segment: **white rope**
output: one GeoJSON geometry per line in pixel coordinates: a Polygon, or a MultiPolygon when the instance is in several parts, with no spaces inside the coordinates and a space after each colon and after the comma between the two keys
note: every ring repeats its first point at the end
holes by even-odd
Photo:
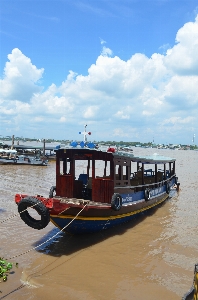
{"type": "Polygon", "coordinates": [[[33,205],[20,212],[17,213],[11,216],[6,219],[4,219],[4,220],[0,222],[0,224],[5,222],[15,217],[24,212],[30,208],[31,208],[39,204],[40,203],[37,203],[33,205]]]}
{"type": "Polygon", "coordinates": [[[44,242],[37,246],[32,248],[27,251],[20,254],[14,256],[7,259],[5,260],[10,260],[25,254],[29,253],[29,252],[38,248],[45,244],[49,241],[53,239],[54,237],[58,235],[73,222],[84,209],[88,204],[88,202],[77,214],[68,224],[53,236],[44,242]]]}
{"type": "Polygon", "coordinates": [[[105,229],[105,225],[106,226],[110,219],[108,219],[104,225],[102,229],[103,231],[105,229]]]}
{"type": "Polygon", "coordinates": [[[65,210],[61,211],[58,215],[60,215],[64,212],[70,208],[71,207],[67,207],[65,210]]]}

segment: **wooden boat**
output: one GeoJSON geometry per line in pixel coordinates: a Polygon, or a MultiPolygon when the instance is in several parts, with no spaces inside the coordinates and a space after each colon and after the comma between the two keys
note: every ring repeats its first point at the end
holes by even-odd
{"type": "Polygon", "coordinates": [[[106,151],[102,151],[97,149],[82,148],[79,146],[56,150],[56,185],[50,189],[49,197],[44,197],[40,195],[35,196],[31,196],[20,194],[15,194],[15,201],[18,206],[18,210],[23,221],[29,226],[36,229],[41,229],[47,226],[50,221],[61,230],[74,234],[78,234],[90,232],[95,232],[115,226],[131,220],[135,216],[152,208],[163,202],[169,197],[173,190],[179,189],[178,179],[175,172],[175,159],[157,155],[147,156],[134,156],[132,152],[116,151],[113,147],[106,151]],[[33,207],[40,214],[40,219],[34,219],[28,212],[28,207],[33,207]]]}

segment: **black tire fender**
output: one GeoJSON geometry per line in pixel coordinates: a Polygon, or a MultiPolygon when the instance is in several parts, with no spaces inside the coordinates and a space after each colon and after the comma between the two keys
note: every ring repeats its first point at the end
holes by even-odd
{"type": "Polygon", "coordinates": [[[31,197],[26,197],[21,200],[18,205],[18,211],[20,214],[21,219],[29,226],[35,229],[39,230],[45,228],[48,224],[50,220],[50,214],[48,209],[42,202],[35,198],[31,197]],[[34,219],[28,212],[27,208],[33,206],[34,204],[34,207],[33,207],[41,217],[41,219],[39,220],[34,219]]]}
{"type": "Polygon", "coordinates": [[[54,194],[54,193],[56,190],[56,186],[52,186],[50,189],[49,196],[49,198],[53,198],[54,194]]]}
{"type": "Polygon", "coordinates": [[[169,194],[170,192],[170,185],[168,181],[166,184],[166,193],[169,194]]]}
{"type": "Polygon", "coordinates": [[[145,189],[144,193],[145,199],[145,201],[149,201],[151,196],[150,195],[150,190],[149,189],[145,189]]]}
{"type": "Polygon", "coordinates": [[[122,198],[120,194],[116,193],[112,196],[111,203],[111,208],[116,211],[120,210],[122,206],[122,198]]]}

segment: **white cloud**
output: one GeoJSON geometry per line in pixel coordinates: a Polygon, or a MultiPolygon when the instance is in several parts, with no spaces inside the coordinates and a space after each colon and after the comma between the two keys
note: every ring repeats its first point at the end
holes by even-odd
{"type": "Polygon", "coordinates": [[[112,56],[113,53],[111,49],[107,47],[103,46],[101,54],[103,56],[112,56]]]}
{"type": "Polygon", "coordinates": [[[101,38],[100,37],[100,42],[102,45],[106,43],[106,41],[101,38]]]}
{"type": "Polygon", "coordinates": [[[41,117],[35,117],[34,120],[36,122],[42,122],[44,119],[41,117]]]}
{"type": "Polygon", "coordinates": [[[95,117],[98,110],[98,107],[96,106],[89,106],[91,107],[87,107],[86,110],[85,110],[83,115],[85,119],[91,119],[95,117]]]}
{"type": "Polygon", "coordinates": [[[167,102],[172,106],[174,106],[181,110],[190,109],[197,109],[198,107],[198,76],[179,76],[177,75],[172,77],[165,87],[165,95],[164,95],[167,102]]]}
{"type": "Polygon", "coordinates": [[[59,120],[59,122],[64,123],[66,123],[67,120],[66,117],[62,116],[59,120]]]}
{"type": "Polygon", "coordinates": [[[8,55],[9,62],[7,62],[5,66],[4,71],[3,79],[0,80],[0,87],[1,85],[0,94],[0,98],[8,100],[17,100],[21,101],[28,102],[33,94],[42,90],[42,88],[37,84],[42,77],[44,69],[38,69],[32,64],[30,59],[23,54],[18,48],[13,49],[11,54],[8,55]]]}
{"type": "Polygon", "coordinates": [[[130,119],[130,114],[132,111],[130,107],[129,106],[127,107],[126,108],[115,113],[115,117],[117,117],[119,119],[130,119]]]}
{"type": "Polygon", "coordinates": [[[178,30],[176,37],[176,44],[172,49],[167,50],[167,54],[165,58],[165,64],[168,68],[174,72],[179,75],[198,75],[198,15],[194,22],[190,22],[186,23],[183,27],[178,30]]]}
{"type": "MultiPolygon", "coordinates": [[[[113,56],[112,50],[104,46],[101,54],[89,68],[86,77],[71,70],[59,87],[52,83],[44,92],[40,84],[44,69],[38,69],[18,48],[14,49],[8,56],[9,61],[5,65],[3,77],[0,81],[0,112],[1,124],[7,124],[11,115],[13,119],[13,128],[24,129],[24,124],[34,127],[34,123],[40,122],[46,126],[46,132],[51,128],[62,128],[57,126],[69,125],[76,130],[76,126],[83,126],[84,122],[91,124],[90,131],[101,129],[97,139],[108,139],[112,136],[131,140],[135,138],[148,139],[148,136],[160,136],[169,135],[170,126],[172,126],[171,134],[182,139],[184,135],[188,136],[189,127],[195,126],[195,118],[198,113],[198,16],[194,22],[186,23],[176,34],[176,44],[163,55],[155,53],[149,58],[145,54],[137,53],[133,55],[126,62],[117,56],[113,56]]],[[[106,43],[101,38],[101,44],[106,43]]],[[[70,134],[70,130],[66,132],[70,134]]]]}
{"type": "Polygon", "coordinates": [[[119,128],[115,128],[113,131],[113,136],[116,137],[120,137],[118,138],[123,137],[128,137],[129,135],[127,131],[126,133],[123,129],[119,128]]]}
{"type": "Polygon", "coordinates": [[[197,120],[193,117],[189,116],[184,118],[178,117],[173,117],[166,119],[162,122],[163,125],[170,124],[176,125],[177,124],[184,124],[188,125],[189,124],[193,124],[191,123],[197,120]]]}

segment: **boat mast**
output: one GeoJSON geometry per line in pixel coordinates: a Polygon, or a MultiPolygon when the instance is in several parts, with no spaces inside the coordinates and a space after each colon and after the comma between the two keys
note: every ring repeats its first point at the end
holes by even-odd
{"type": "Polygon", "coordinates": [[[85,127],[84,132],[84,134],[83,132],[84,136],[84,141],[86,144],[87,140],[86,134],[87,136],[86,130],[87,124],[83,126],[85,127]]]}

